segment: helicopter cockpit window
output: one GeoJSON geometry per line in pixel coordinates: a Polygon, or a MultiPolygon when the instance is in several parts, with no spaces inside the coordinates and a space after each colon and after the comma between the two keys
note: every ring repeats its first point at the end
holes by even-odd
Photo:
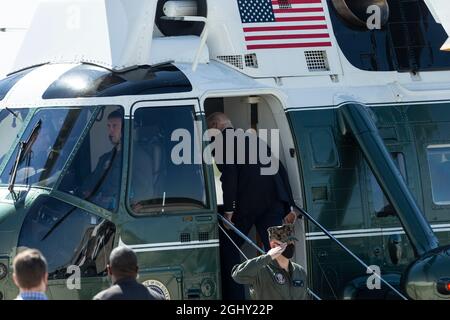
{"type": "Polygon", "coordinates": [[[59,186],[59,190],[66,192],[95,204],[110,211],[116,211],[118,208],[118,204],[120,193],[120,187],[123,145],[123,131],[124,113],[122,108],[117,106],[106,106],[101,109],[87,135],[84,139],[59,186]]]}
{"type": "Polygon", "coordinates": [[[83,130],[92,114],[93,108],[47,108],[38,110],[28,124],[12,156],[9,160],[0,178],[0,183],[4,184],[9,183],[11,177],[16,177],[13,179],[15,185],[38,186],[51,188],[59,178],[61,171],[83,130]]]}
{"type": "Polygon", "coordinates": [[[450,205],[450,194],[449,190],[450,184],[450,145],[437,145],[435,146],[429,146],[427,150],[429,167],[431,179],[432,191],[433,202],[438,205],[450,205]]]}
{"type": "MultiPolygon", "coordinates": [[[[381,217],[392,216],[396,215],[396,211],[385,195],[372,172],[370,172],[370,185],[372,198],[371,200],[374,211],[377,217],[381,217]]],[[[400,171],[401,174],[406,181],[407,177],[405,159],[403,153],[393,153],[392,156],[397,167],[400,171]]]]}
{"type": "Polygon", "coordinates": [[[65,279],[72,275],[75,268],[79,268],[81,277],[89,277],[106,276],[106,266],[113,244],[116,228],[111,222],[55,199],[47,197],[39,197],[24,220],[19,236],[18,247],[36,248],[41,251],[46,258],[48,263],[49,280],[65,279]]]}
{"type": "Polygon", "coordinates": [[[129,203],[134,213],[139,214],[181,210],[200,209],[206,207],[205,179],[202,165],[194,162],[194,153],[198,152],[201,160],[201,143],[194,143],[195,120],[192,106],[176,106],[178,107],[152,108],[139,108],[134,114],[132,141],[131,170],[131,176],[129,188],[129,203]],[[172,134],[176,131],[185,133],[189,137],[189,141],[183,141],[186,149],[180,153],[175,151],[175,146],[179,145],[180,141],[172,141],[172,134]],[[180,163],[178,159],[173,158],[179,156],[186,158],[186,162],[180,163]]]}
{"type": "Polygon", "coordinates": [[[0,163],[3,161],[10,148],[20,132],[23,126],[25,119],[29,112],[29,109],[4,109],[0,111],[0,135],[1,139],[0,148],[0,163]]]}

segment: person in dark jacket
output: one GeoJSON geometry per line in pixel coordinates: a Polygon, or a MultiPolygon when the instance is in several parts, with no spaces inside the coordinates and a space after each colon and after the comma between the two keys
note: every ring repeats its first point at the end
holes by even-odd
{"type": "Polygon", "coordinates": [[[164,296],[158,292],[141,284],[137,280],[138,270],[137,255],[129,248],[124,246],[115,248],[110,255],[109,263],[107,267],[108,273],[111,276],[113,285],[109,288],[97,294],[92,300],[165,300],[164,296]]]}
{"type": "MultiPolygon", "coordinates": [[[[222,173],[221,177],[224,205],[224,217],[246,235],[254,225],[255,226],[267,251],[270,247],[266,231],[268,227],[282,224],[284,219],[286,223],[294,223],[296,218],[293,208],[295,204],[285,168],[280,162],[278,166],[279,170],[273,174],[264,174],[263,170],[271,164],[263,164],[260,155],[264,153],[271,156],[271,161],[279,161],[271,153],[270,147],[252,133],[246,133],[245,140],[236,138],[237,134],[229,118],[225,114],[217,112],[208,117],[208,129],[219,129],[222,134],[222,150],[216,150],[214,155],[218,169],[222,173]],[[245,162],[238,158],[240,148],[245,156],[245,162]],[[234,156],[230,159],[226,156],[233,151],[234,156]],[[244,145],[238,144],[244,140],[244,145]],[[251,146],[252,142],[257,146],[251,146]]],[[[244,240],[235,238],[236,242],[240,246],[244,240]]]]}
{"type": "MultiPolygon", "coordinates": [[[[271,249],[266,231],[269,226],[280,225],[284,222],[294,224],[297,217],[293,209],[295,205],[286,171],[282,163],[278,162],[278,170],[272,174],[264,174],[264,170],[271,166],[271,163],[267,164],[262,162],[261,155],[268,155],[271,161],[280,161],[272,155],[268,145],[257,137],[255,133],[247,132],[244,139],[237,138],[237,134],[243,134],[243,130],[235,130],[229,118],[223,113],[214,113],[207,118],[208,129],[213,129],[209,133],[214,136],[213,141],[216,145],[213,153],[218,169],[222,173],[221,177],[224,205],[224,217],[247,236],[253,226],[255,226],[266,250],[271,249]]],[[[222,266],[224,299],[235,300],[244,299],[244,288],[236,284],[230,277],[232,267],[241,260],[238,252],[227,238],[221,241],[222,266]]],[[[240,247],[245,241],[235,233],[231,232],[230,235],[236,245],[240,247]]],[[[223,226],[228,229],[227,225],[223,226]]]]}
{"type": "Polygon", "coordinates": [[[108,136],[113,148],[100,157],[94,171],[88,176],[81,189],[84,198],[102,207],[113,211],[117,209],[120,189],[120,180],[122,160],[123,112],[119,109],[108,114],[107,125],[108,136]]]}

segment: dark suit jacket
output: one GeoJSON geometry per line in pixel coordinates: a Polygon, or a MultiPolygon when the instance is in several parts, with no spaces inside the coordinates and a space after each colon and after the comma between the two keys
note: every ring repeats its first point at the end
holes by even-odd
{"type": "Polygon", "coordinates": [[[148,288],[141,284],[136,281],[137,280],[132,278],[128,278],[117,281],[114,285],[107,289],[97,294],[92,300],[165,300],[165,297],[151,288],[148,288]]]}
{"type": "Polygon", "coordinates": [[[122,160],[122,151],[118,151],[114,147],[112,150],[102,155],[99,159],[95,169],[86,179],[79,191],[79,195],[84,198],[86,193],[89,195],[88,200],[100,206],[109,210],[116,210],[118,206],[118,201],[120,189],[122,160]]]}
{"type": "Polygon", "coordinates": [[[226,163],[226,155],[230,146],[227,142],[227,136],[226,132],[234,129],[228,128],[222,131],[223,147],[223,164],[217,163],[220,157],[220,152],[215,152],[216,161],[218,167],[222,174],[221,178],[225,212],[229,211],[242,212],[261,212],[272,207],[275,201],[279,201],[283,203],[285,210],[285,215],[290,212],[290,207],[295,205],[287,173],[281,162],[279,162],[279,171],[274,175],[262,175],[260,169],[271,166],[262,164],[259,154],[259,149],[264,148],[265,153],[271,155],[271,150],[262,140],[258,139],[258,145],[256,159],[257,164],[250,164],[250,155],[249,140],[246,138],[245,149],[245,164],[237,164],[237,138],[234,139],[234,163],[226,163]]]}

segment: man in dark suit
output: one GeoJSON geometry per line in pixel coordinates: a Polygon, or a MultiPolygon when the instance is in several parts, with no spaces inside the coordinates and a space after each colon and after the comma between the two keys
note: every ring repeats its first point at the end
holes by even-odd
{"type": "Polygon", "coordinates": [[[110,288],[98,293],[92,300],[165,300],[163,295],[150,288],[148,288],[136,281],[138,273],[137,255],[130,249],[126,247],[117,247],[111,252],[109,264],[107,266],[108,274],[111,276],[113,284],[110,288]]]}
{"type": "MultiPolygon", "coordinates": [[[[224,203],[224,214],[226,219],[232,223],[246,235],[254,224],[266,250],[270,249],[266,228],[275,225],[281,225],[284,218],[286,223],[294,223],[297,215],[293,212],[294,202],[286,171],[283,165],[279,163],[279,170],[273,174],[264,174],[264,168],[268,168],[271,164],[264,164],[259,154],[266,154],[271,156],[271,161],[279,161],[271,153],[270,149],[258,136],[250,137],[254,133],[247,133],[245,140],[236,139],[235,130],[229,118],[224,113],[215,113],[208,117],[208,128],[220,130],[222,137],[222,150],[215,150],[215,156],[217,167],[222,174],[221,178],[224,203]],[[239,148],[243,148],[241,153],[245,155],[245,161],[238,159],[239,148]],[[230,160],[227,154],[231,152],[234,147],[234,156],[230,160]],[[243,141],[245,145],[237,145],[243,141]],[[250,143],[257,143],[252,147],[250,143]]],[[[244,240],[237,240],[239,246],[244,240]]]]}
{"type": "MultiPolygon", "coordinates": [[[[279,161],[272,155],[269,147],[253,133],[248,133],[244,140],[236,138],[236,132],[229,118],[224,113],[213,113],[207,120],[209,129],[217,129],[214,142],[217,143],[214,155],[218,169],[222,173],[221,177],[224,205],[224,217],[242,231],[246,236],[254,225],[266,250],[270,249],[269,240],[266,230],[271,226],[284,224],[283,222],[291,224],[295,222],[297,216],[293,210],[295,204],[285,168],[279,163],[278,170],[273,174],[263,174],[264,168],[268,168],[271,164],[264,164],[261,158],[261,154],[270,156],[271,161],[279,161]],[[226,157],[233,151],[234,157],[226,157]],[[239,157],[239,151],[244,157],[239,157]],[[218,142],[218,138],[222,140],[222,143],[218,142]],[[244,163],[241,158],[245,158],[244,163]]],[[[222,262],[222,270],[227,278],[232,267],[238,262],[239,254],[235,249],[227,250],[225,240],[223,246],[225,257],[222,262]]],[[[239,290],[232,281],[224,281],[224,291],[232,292],[231,299],[240,298],[234,294],[239,290]],[[227,290],[227,283],[233,287],[227,290]]],[[[237,246],[241,246],[244,240],[235,233],[229,234],[237,246]]]]}
{"type": "Polygon", "coordinates": [[[81,188],[84,198],[89,200],[96,204],[113,211],[117,209],[120,189],[120,179],[122,163],[122,142],[123,120],[123,112],[119,109],[109,114],[107,120],[107,128],[109,140],[113,146],[112,150],[102,155],[99,159],[95,169],[92,173],[86,180],[81,188]]]}

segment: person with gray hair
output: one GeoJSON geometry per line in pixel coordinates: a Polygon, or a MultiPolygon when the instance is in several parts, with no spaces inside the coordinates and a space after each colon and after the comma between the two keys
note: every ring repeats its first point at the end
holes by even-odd
{"type": "Polygon", "coordinates": [[[223,113],[219,112],[216,112],[207,117],[207,122],[208,128],[212,128],[220,130],[222,130],[226,128],[233,128],[233,125],[231,121],[228,117],[228,116],[223,113]]]}
{"type": "MultiPolygon", "coordinates": [[[[263,163],[261,155],[270,155],[270,161],[278,159],[278,155],[274,155],[268,145],[253,132],[241,139],[237,138],[241,131],[234,129],[232,122],[226,114],[220,112],[216,112],[207,117],[208,129],[213,129],[209,133],[213,141],[219,138],[213,155],[218,169],[221,173],[220,179],[223,192],[223,215],[225,219],[247,236],[254,225],[266,251],[271,248],[268,236],[266,231],[268,227],[285,223],[294,224],[297,218],[297,214],[294,210],[295,204],[287,172],[282,163],[278,163],[278,170],[271,175],[266,175],[262,173],[263,168],[272,165],[263,163]],[[239,152],[243,156],[239,162],[239,152]],[[252,157],[255,161],[251,161],[252,157]]],[[[221,243],[221,258],[223,294],[225,300],[239,300],[244,298],[244,288],[233,281],[230,276],[233,266],[240,261],[239,253],[226,238],[221,243]]],[[[241,247],[245,240],[236,233],[232,232],[229,236],[237,247],[241,247]]],[[[230,229],[228,225],[224,225],[225,229],[230,229]]]]}
{"type": "MultiPolygon", "coordinates": [[[[221,176],[224,204],[224,217],[241,231],[247,235],[253,225],[255,225],[267,251],[270,247],[266,231],[269,226],[282,224],[282,222],[295,223],[297,215],[294,211],[295,204],[285,167],[280,163],[277,171],[270,175],[263,175],[261,169],[266,166],[260,158],[260,154],[270,155],[274,158],[268,145],[256,136],[254,149],[249,145],[253,142],[249,139],[239,141],[236,137],[235,131],[231,119],[225,114],[221,112],[215,112],[207,117],[208,129],[217,129],[209,134],[222,134],[222,146],[217,146],[221,150],[215,150],[213,155],[216,160],[216,164],[221,176]],[[240,163],[238,159],[238,148],[242,151],[244,161],[240,163]],[[231,163],[227,156],[228,152],[233,155],[231,163]],[[234,139],[230,142],[228,136],[234,139]],[[251,158],[257,161],[252,163],[251,158]],[[241,146],[237,144],[243,142],[241,146]]],[[[235,242],[240,246],[244,241],[238,237],[235,242]]]]}
{"type": "Polygon", "coordinates": [[[111,253],[107,267],[108,273],[111,277],[113,286],[97,294],[92,300],[165,300],[165,297],[161,294],[150,288],[146,287],[137,281],[138,271],[139,270],[137,257],[133,250],[125,246],[115,248],[111,253]]]}

